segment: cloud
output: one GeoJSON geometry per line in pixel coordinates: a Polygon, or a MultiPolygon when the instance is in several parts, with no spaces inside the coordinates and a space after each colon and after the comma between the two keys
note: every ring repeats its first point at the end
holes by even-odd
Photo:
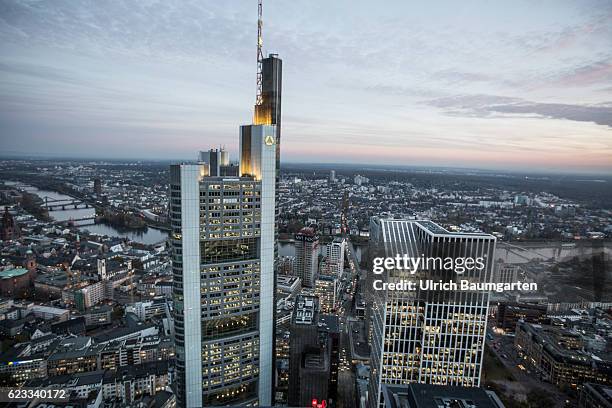
{"type": "Polygon", "coordinates": [[[554,80],[557,85],[566,86],[572,86],[577,87],[595,84],[608,84],[612,82],[612,55],[610,57],[579,66],[571,70],[569,70],[558,75],[554,80]]]}
{"type": "Polygon", "coordinates": [[[520,103],[522,104],[491,106],[489,109],[496,112],[519,114],[535,114],[550,118],[571,120],[585,122],[593,122],[597,124],[612,127],[612,107],[597,105],[577,105],[546,103],[520,103]]]}
{"type": "Polygon", "coordinates": [[[447,82],[452,83],[482,82],[487,82],[495,79],[491,76],[486,74],[473,72],[464,72],[448,69],[432,73],[431,77],[435,79],[440,79],[447,82]]]}
{"type": "MultiPolygon", "coordinates": [[[[423,149],[451,148],[461,157],[476,141],[490,154],[500,152],[548,151],[550,145],[600,156],[611,151],[586,142],[609,139],[608,105],[595,103],[609,101],[612,34],[607,3],[585,7],[572,2],[557,4],[467,2],[443,5],[417,4],[389,0],[384,8],[353,1],[296,0],[291,2],[271,2],[264,5],[264,49],[278,52],[283,61],[283,107],[284,157],[346,157],[345,146],[356,146],[354,160],[368,159],[368,152],[378,146],[380,155],[423,149]],[[563,118],[569,121],[524,120],[525,116],[563,118]]],[[[122,149],[138,151],[144,158],[164,151],[185,152],[236,139],[236,125],[250,120],[255,88],[255,63],[256,5],[251,1],[220,2],[212,0],[0,0],[0,138],[7,149],[38,147],[78,153],[93,143],[101,153],[122,149]]]]}
{"type": "Polygon", "coordinates": [[[491,95],[463,95],[452,97],[440,98],[428,101],[429,105],[445,109],[447,113],[454,115],[488,117],[496,113],[518,115],[535,115],[546,118],[563,119],[582,122],[591,122],[605,126],[612,127],[612,102],[589,105],[552,103],[542,103],[527,101],[519,98],[491,95]]]}

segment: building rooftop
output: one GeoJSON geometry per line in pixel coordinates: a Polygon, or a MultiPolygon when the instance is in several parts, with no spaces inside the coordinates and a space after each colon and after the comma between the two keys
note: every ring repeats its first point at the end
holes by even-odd
{"type": "Polygon", "coordinates": [[[585,391],[588,390],[595,397],[600,400],[601,403],[607,405],[602,405],[608,407],[612,406],[612,387],[601,384],[584,383],[585,391]]]}
{"type": "Polygon", "coordinates": [[[9,279],[21,276],[29,272],[28,271],[28,270],[24,268],[11,268],[13,269],[8,269],[1,271],[0,272],[0,279],[9,279]]]}
{"type": "Polygon", "coordinates": [[[424,384],[396,385],[390,385],[384,384],[383,390],[388,408],[503,408],[503,405],[495,394],[478,387],[467,387],[424,384]]]}
{"type": "Polygon", "coordinates": [[[295,302],[295,307],[293,315],[293,323],[300,325],[310,325],[316,322],[316,315],[318,312],[318,297],[302,295],[298,296],[295,302]]]}

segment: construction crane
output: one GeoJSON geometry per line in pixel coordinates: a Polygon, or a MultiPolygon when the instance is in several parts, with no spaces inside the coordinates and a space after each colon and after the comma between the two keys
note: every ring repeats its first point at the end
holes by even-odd
{"type": "Polygon", "coordinates": [[[263,102],[262,89],[263,76],[262,72],[263,58],[263,53],[262,49],[263,45],[262,30],[263,25],[262,12],[262,0],[258,0],[258,18],[257,59],[257,81],[256,102],[256,106],[260,106],[263,102]]]}

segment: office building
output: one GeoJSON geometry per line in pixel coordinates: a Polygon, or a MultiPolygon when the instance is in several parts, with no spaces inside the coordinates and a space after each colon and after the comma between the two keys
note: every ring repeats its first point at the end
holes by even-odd
{"type": "Polygon", "coordinates": [[[578,408],[612,408],[612,387],[599,384],[585,383],[581,388],[578,400],[578,408]]]}
{"type": "Polygon", "coordinates": [[[315,280],[315,293],[319,298],[321,311],[324,313],[332,313],[336,311],[342,298],[340,291],[342,286],[341,282],[344,266],[344,254],[346,246],[346,240],[342,238],[336,237],[331,244],[325,245],[324,256],[321,264],[320,271],[315,280]]]}
{"type": "Polygon", "coordinates": [[[338,320],[336,316],[324,315],[320,313],[318,298],[314,296],[299,295],[296,299],[294,311],[291,318],[290,333],[289,374],[288,406],[311,406],[313,400],[326,401],[327,406],[333,400],[335,401],[337,395],[338,363],[339,359],[338,346],[339,331],[338,326],[338,320]]]}
{"type": "Polygon", "coordinates": [[[108,299],[113,299],[113,290],[112,283],[106,280],[102,280],[71,291],[74,293],[74,302],[75,306],[78,310],[83,311],[108,299]]]}
{"type": "Polygon", "coordinates": [[[500,302],[497,306],[495,325],[498,330],[502,330],[506,333],[514,333],[518,322],[523,321],[528,323],[545,324],[550,324],[550,319],[547,315],[547,305],[507,302],[500,302]]]}
{"type": "Polygon", "coordinates": [[[521,267],[517,264],[513,264],[504,262],[501,258],[496,263],[495,268],[495,272],[493,281],[499,283],[512,283],[517,281],[521,272],[521,267]]]}
{"type": "Polygon", "coordinates": [[[276,259],[277,266],[276,269],[278,275],[292,275],[294,270],[295,258],[294,256],[284,256],[276,259]]]}
{"type": "Polygon", "coordinates": [[[182,407],[250,404],[269,405],[271,400],[272,380],[274,267],[275,159],[275,127],[250,125],[240,127],[240,177],[226,177],[210,176],[206,164],[185,164],[171,166],[171,209],[174,282],[174,302],[177,367],[177,401],[182,407]]]}
{"type": "Polygon", "coordinates": [[[278,174],[280,167],[280,153],[281,131],[281,106],[282,84],[282,61],[277,54],[269,54],[268,58],[263,58],[261,62],[262,66],[261,79],[261,97],[255,107],[254,125],[273,125],[276,127],[275,136],[276,143],[275,160],[275,168],[278,178],[278,174]]]}
{"type": "MultiPolygon", "coordinates": [[[[258,84],[256,103],[254,110],[254,125],[270,125],[275,126],[275,135],[274,139],[275,151],[275,192],[276,190],[275,202],[278,203],[278,194],[280,174],[281,119],[282,74],[282,61],[277,54],[270,53],[267,58],[263,58],[262,46],[263,42],[261,35],[261,25],[258,34],[258,76],[257,80],[258,84]]],[[[274,255],[276,261],[278,258],[278,225],[275,221],[274,242],[274,255]]],[[[278,205],[275,209],[275,219],[278,219],[279,213],[278,205]]],[[[258,20],[261,24],[261,13],[258,20]]]]}
{"type": "MultiPolygon", "coordinates": [[[[476,387],[480,385],[489,295],[487,291],[464,291],[420,290],[371,290],[367,298],[371,308],[367,316],[372,348],[371,373],[368,402],[369,407],[383,406],[385,402],[383,390],[384,385],[419,383],[476,387]]],[[[368,279],[385,279],[389,284],[411,279],[418,284],[418,280],[449,281],[469,280],[473,282],[490,282],[492,277],[492,262],[495,246],[495,237],[478,233],[472,234],[452,233],[430,221],[383,219],[372,217],[370,227],[371,253],[375,256],[394,257],[399,254],[410,257],[449,258],[455,260],[461,257],[483,258],[484,268],[467,270],[459,275],[455,270],[438,267],[434,263],[420,269],[414,275],[405,269],[393,269],[382,275],[369,274],[368,279]]],[[[373,280],[367,283],[368,289],[373,288],[373,280]]]]}
{"type": "Polygon", "coordinates": [[[520,357],[525,357],[526,365],[533,367],[541,376],[544,380],[560,387],[567,386],[575,388],[585,382],[598,383],[612,385],[612,361],[600,357],[590,352],[583,351],[586,347],[586,342],[582,335],[577,331],[555,326],[548,326],[528,323],[519,321],[515,333],[515,346],[520,357]]]}
{"type": "Polygon", "coordinates": [[[329,178],[329,182],[331,183],[335,183],[337,181],[336,178],[336,174],[335,170],[331,170],[330,173],[329,178]]]}
{"type": "MultiPolygon", "coordinates": [[[[273,252],[275,267],[278,256],[278,227],[279,209],[277,205],[280,176],[281,117],[282,83],[282,61],[277,54],[271,53],[267,58],[263,58],[263,39],[262,30],[263,26],[262,13],[262,4],[261,0],[258,4],[257,61],[257,91],[253,122],[254,126],[274,126],[274,135],[266,136],[266,143],[272,143],[275,149],[274,168],[275,195],[274,200],[275,204],[274,217],[273,252]]],[[[275,343],[273,342],[271,369],[270,375],[273,380],[276,376],[276,362],[275,343]]],[[[271,306],[271,313],[272,321],[276,322],[276,308],[271,306]]],[[[276,338],[276,326],[272,322],[272,337],[276,338]]],[[[273,276],[273,294],[276,294],[276,282],[273,276]]],[[[274,392],[275,384],[270,382],[270,393],[274,392]]]]}
{"type": "Polygon", "coordinates": [[[337,277],[338,279],[342,278],[344,267],[344,256],[346,248],[346,240],[337,236],[331,243],[325,246],[325,254],[324,265],[322,273],[337,277]]]}
{"type": "Polygon", "coordinates": [[[177,371],[176,387],[177,405],[185,407],[196,407],[222,405],[272,405],[274,388],[275,306],[275,266],[277,231],[276,186],[278,182],[280,155],[281,83],[282,62],[275,53],[263,59],[262,46],[262,6],[259,2],[257,54],[257,94],[253,124],[240,126],[239,145],[239,166],[232,166],[223,150],[212,150],[200,157],[200,163],[171,166],[170,207],[172,233],[174,286],[173,290],[177,371]]]}
{"type": "Polygon", "coordinates": [[[408,385],[385,385],[383,388],[387,408],[429,408],[433,407],[464,408],[504,408],[504,405],[495,392],[476,387],[447,386],[427,384],[410,384],[408,385]]]}
{"type": "Polygon", "coordinates": [[[289,296],[297,294],[301,288],[301,280],[295,276],[281,275],[276,276],[277,285],[277,289],[281,296],[289,296]]]}
{"type": "Polygon", "coordinates": [[[295,252],[294,275],[302,279],[302,287],[314,288],[318,270],[319,241],[319,237],[312,227],[306,227],[301,229],[301,231],[294,236],[295,242],[295,252]]]}
{"type": "Polygon", "coordinates": [[[336,277],[327,275],[320,274],[315,281],[314,293],[319,299],[321,313],[334,313],[338,306],[341,295],[338,292],[340,285],[336,277]]]}
{"type": "Polygon", "coordinates": [[[260,221],[260,257],[261,267],[259,336],[260,352],[259,397],[259,405],[271,405],[274,385],[275,312],[274,298],[276,283],[275,279],[276,237],[277,228],[276,221],[276,165],[275,156],[277,152],[276,136],[277,132],[276,126],[270,125],[248,125],[240,127],[240,174],[244,177],[253,177],[261,186],[260,221]]]}
{"type": "Polygon", "coordinates": [[[98,196],[100,196],[102,193],[102,186],[101,179],[99,178],[95,178],[93,183],[93,187],[94,193],[98,196]]]}

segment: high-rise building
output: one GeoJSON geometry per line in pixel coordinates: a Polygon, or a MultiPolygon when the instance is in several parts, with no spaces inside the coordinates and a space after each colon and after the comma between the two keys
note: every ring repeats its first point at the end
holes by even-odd
{"type": "Polygon", "coordinates": [[[278,182],[280,129],[281,60],[274,54],[262,59],[261,16],[261,1],[259,1],[258,42],[258,91],[253,125],[240,126],[239,166],[232,166],[224,149],[201,152],[198,164],[171,165],[170,184],[170,205],[173,257],[173,286],[177,371],[176,390],[178,406],[197,407],[221,405],[272,405],[274,385],[275,281],[275,265],[277,228],[276,221],[276,186],[278,182]]]}
{"type": "Polygon", "coordinates": [[[326,245],[325,250],[325,257],[324,266],[326,274],[335,276],[339,279],[342,277],[344,268],[344,256],[346,248],[346,240],[337,236],[330,244],[326,245]]]}
{"type": "Polygon", "coordinates": [[[276,219],[276,165],[275,156],[277,151],[276,138],[276,125],[247,125],[240,128],[240,175],[245,176],[251,176],[261,184],[260,224],[261,228],[260,251],[261,260],[260,315],[260,363],[259,386],[259,405],[271,405],[273,400],[275,364],[274,360],[275,336],[275,309],[274,300],[276,282],[275,277],[276,237],[277,228],[276,219]]]}
{"type": "Polygon", "coordinates": [[[313,228],[306,227],[294,236],[295,242],[295,252],[294,275],[299,277],[302,281],[302,286],[310,288],[314,287],[318,270],[319,236],[315,232],[313,228]]]}
{"type": "Polygon", "coordinates": [[[331,243],[325,246],[324,257],[321,265],[320,272],[315,280],[315,293],[319,298],[320,304],[320,308],[323,313],[332,313],[336,311],[342,298],[340,291],[342,286],[341,283],[344,266],[344,254],[346,246],[346,240],[337,236],[331,243]]]}
{"type": "Polygon", "coordinates": [[[329,182],[331,183],[335,183],[336,181],[336,174],[335,170],[331,170],[330,173],[329,178],[329,182]]]}
{"type": "Polygon", "coordinates": [[[100,196],[102,193],[102,188],[101,179],[99,178],[95,178],[93,182],[93,186],[94,192],[97,196],[100,196]]]}
{"type": "Polygon", "coordinates": [[[288,406],[312,406],[312,401],[325,401],[329,405],[330,399],[335,401],[337,393],[338,367],[339,357],[338,348],[339,328],[337,316],[320,314],[318,298],[315,296],[299,295],[296,299],[290,327],[289,379],[288,400],[288,406]]]}
{"type": "Polygon", "coordinates": [[[261,104],[255,106],[254,125],[276,125],[276,135],[277,147],[276,152],[277,170],[279,169],[280,153],[281,121],[281,106],[282,84],[282,61],[277,54],[268,54],[270,55],[262,60],[261,104]]]}
{"type": "MultiPolygon", "coordinates": [[[[275,160],[275,168],[276,186],[278,192],[278,183],[280,179],[280,153],[281,131],[281,107],[282,85],[282,61],[277,54],[271,54],[266,58],[261,59],[261,78],[257,81],[261,81],[258,98],[254,111],[254,125],[273,125],[276,127],[275,142],[276,149],[275,160]]],[[[278,231],[278,227],[276,224],[275,229],[275,257],[277,257],[278,231]]],[[[278,207],[275,212],[278,216],[278,207]]]]}
{"type": "MultiPolygon", "coordinates": [[[[278,203],[278,196],[280,176],[280,156],[281,134],[281,107],[282,85],[282,61],[277,54],[269,54],[268,58],[263,58],[262,22],[261,17],[261,0],[259,1],[258,47],[258,86],[256,102],[254,113],[254,125],[271,125],[275,127],[275,135],[274,139],[275,153],[275,192],[276,190],[275,202],[278,203]]],[[[273,244],[275,265],[278,258],[278,227],[279,209],[276,205],[275,212],[275,219],[273,244]]],[[[273,353],[272,365],[274,372],[271,373],[273,379],[277,377],[276,370],[276,353],[273,353]]],[[[272,307],[272,315],[275,322],[276,316],[276,308],[272,307]]],[[[273,324],[273,336],[276,337],[276,326],[273,324]]],[[[274,280],[274,293],[276,293],[276,283],[274,280]]],[[[272,393],[275,385],[272,383],[272,393]]]]}
{"type": "Polygon", "coordinates": [[[320,274],[315,281],[314,293],[319,299],[321,313],[333,313],[335,312],[341,298],[341,294],[339,292],[340,285],[339,281],[336,277],[328,275],[320,274]]]}
{"type": "MultiPolygon", "coordinates": [[[[370,407],[384,406],[383,385],[422,383],[474,387],[480,385],[489,298],[488,291],[464,291],[420,290],[417,283],[417,290],[394,291],[372,290],[367,300],[370,304],[369,317],[371,344],[371,373],[368,401],[370,407]]],[[[386,277],[389,283],[410,280],[457,281],[463,279],[473,282],[492,282],[492,263],[496,240],[492,235],[478,233],[470,234],[452,233],[430,221],[383,219],[372,217],[370,226],[371,256],[393,257],[406,255],[410,257],[449,258],[455,260],[462,257],[482,258],[485,267],[466,270],[461,274],[432,265],[413,274],[404,269],[389,271],[386,277]]],[[[384,276],[369,274],[369,280],[384,276]]],[[[368,289],[373,288],[372,282],[367,282],[368,289]]]]}
{"type": "Polygon", "coordinates": [[[192,407],[257,403],[262,406],[271,404],[272,378],[274,266],[275,156],[275,126],[242,126],[240,144],[241,157],[240,177],[221,177],[208,175],[208,166],[201,164],[185,164],[171,166],[171,209],[174,285],[175,336],[177,355],[177,400],[181,406],[192,407]]]}

